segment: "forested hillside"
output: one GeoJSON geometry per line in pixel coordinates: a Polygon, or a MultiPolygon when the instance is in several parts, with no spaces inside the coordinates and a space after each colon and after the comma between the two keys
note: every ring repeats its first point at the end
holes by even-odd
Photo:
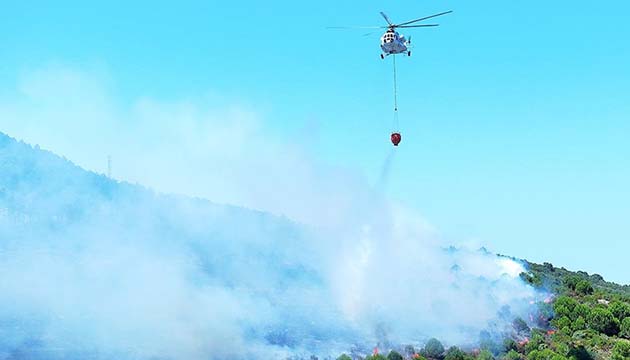
{"type": "MultiPolygon", "coordinates": [[[[515,336],[506,338],[500,343],[485,340],[481,334],[479,348],[463,349],[455,346],[446,349],[438,339],[431,339],[420,349],[408,348],[393,350],[385,354],[376,353],[365,358],[365,360],[438,359],[449,360],[494,359],[519,360],[630,360],[630,285],[621,285],[605,281],[600,275],[558,268],[549,263],[538,264],[525,261],[529,271],[521,274],[522,280],[543,291],[549,292],[549,297],[538,304],[539,310],[534,319],[535,326],[530,327],[525,320],[516,318],[513,323],[515,336]]],[[[337,360],[350,360],[350,356],[342,355],[337,360]]]]}

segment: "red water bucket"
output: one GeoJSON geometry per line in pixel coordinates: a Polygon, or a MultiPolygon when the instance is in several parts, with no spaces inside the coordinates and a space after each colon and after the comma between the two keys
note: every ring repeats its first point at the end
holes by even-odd
{"type": "Polygon", "coordinates": [[[394,146],[398,146],[398,145],[401,141],[401,137],[400,133],[396,132],[393,132],[390,137],[391,141],[394,146]]]}

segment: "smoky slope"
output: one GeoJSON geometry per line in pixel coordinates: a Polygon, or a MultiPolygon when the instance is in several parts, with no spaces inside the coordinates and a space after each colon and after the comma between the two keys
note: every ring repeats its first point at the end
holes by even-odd
{"type": "MultiPolygon", "coordinates": [[[[513,318],[529,319],[535,302],[546,296],[518,278],[524,264],[484,251],[450,248],[428,233],[421,216],[403,207],[397,207],[370,192],[357,194],[359,200],[338,228],[309,227],[266,213],[180,196],[159,194],[141,186],[117,181],[82,169],[63,158],[0,134],[0,359],[285,359],[336,356],[345,350],[365,354],[375,346],[394,348],[409,344],[420,345],[433,335],[450,344],[476,346],[482,333],[498,341],[513,331],[513,318]]],[[[299,206],[310,206],[302,199],[294,199],[299,206]]]]}
{"type": "Polygon", "coordinates": [[[117,181],[79,168],[67,160],[14,139],[0,133],[0,262],[3,297],[0,315],[0,349],[11,358],[31,358],[34,350],[48,358],[57,354],[61,358],[74,354],[78,357],[128,356],[132,357],[157,356],[195,358],[211,352],[217,357],[234,355],[230,352],[244,341],[254,344],[297,344],[275,327],[274,319],[284,320],[301,314],[298,304],[285,300],[319,285],[321,280],[311,267],[313,254],[303,242],[308,232],[288,220],[260,212],[173,195],[160,195],[140,186],[117,181]],[[196,343],[185,338],[196,338],[200,332],[204,338],[219,338],[218,342],[196,343]],[[141,335],[125,339],[124,333],[132,331],[141,335]],[[194,318],[200,318],[209,323],[195,323],[194,318]],[[243,321],[247,318],[247,326],[235,326],[243,321]],[[112,336],[109,332],[122,332],[121,336],[112,336]],[[162,343],[167,334],[174,337],[162,343]],[[276,305],[284,301],[282,309],[276,305]]]}
{"type": "Polygon", "coordinates": [[[277,249],[291,246],[305,231],[288,220],[265,213],[231,206],[214,204],[208,201],[173,195],[161,195],[141,186],[113,180],[96,173],[85,171],[63,158],[15,140],[0,133],[0,205],[3,217],[3,230],[19,229],[31,240],[46,242],[49,233],[55,236],[70,231],[78,231],[98,225],[100,229],[121,238],[115,241],[142,243],[166,238],[170,241],[186,245],[193,254],[205,253],[198,261],[204,262],[206,257],[212,258],[212,251],[205,251],[218,245],[224,254],[234,243],[257,249],[260,258],[269,258],[276,262],[288,262],[277,249]],[[33,233],[40,235],[39,239],[32,237],[33,233]]]}

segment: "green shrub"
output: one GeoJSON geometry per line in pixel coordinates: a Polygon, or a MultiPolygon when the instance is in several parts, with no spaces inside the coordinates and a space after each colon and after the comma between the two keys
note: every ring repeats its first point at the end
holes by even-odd
{"type": "Polygon", "coordinates": [[[541,359],[543,355],[542,355],[540,350],[534,349],[529,352],[527,356],[527,360],[537,360],[541,359]]]}
{"type": "Polygon", "coordinates": [[[626,338],[626,339],[630,339],[630,317],[625,317],[621,323],[620,330],[620,331],[619,335],[626,338]]]}
{"type": "Polygon", "coordinates": [[[575,331],[572,336],[572,339],[577,341],[590,339],[593,337],[598,336],[598,332],[592,329],[585,329],[587,330],[583,330],[575,331]]]}
{"type": "Polygon", "coordinates": [[[544,338],[541,333],[535,332],[537,333],[533,333],[529,341],[525,346],[525,353],[528,354],[533,351],[538,350],[539,350],[540,346],[546,342],[544,342],[544,338]]]}
{"type": "Polygon", "coordinates": [[[568,358],[559,354],[557,354],[553,355],[550,359],[551,360],[568,360],[568,358]]]}
{"type": "Polygon", "coordinates": [[[477,357],[478,360],[494,360],[494,358],[492,354],[489,350],[482,350],[477,357]]]}
{"type": "Polygon", "coordinates": [[[630,359],[630,342],[625,341],[621,340],[622,341],[617,341],[613,349],[612,354],[612,360],[626,360],[630,359]]]}
{"type": "Polygon", "coordinates": [[[352,360],[351,357],[345,354],[343,354],[336,359],[338,360],[352,360]]]}
{"type": "Polygon", "coordinates": [[[567,296],[559,296],[554,303],[553,308],[557,316],[564,316],[571,317],[572,314],[578,303],[575,299],[567,296]]]}
{"type": "Polygon", "coordinates": [[[589,327],[599,332],[610,336],[615,335],[619,332],[619,324],[618,320],[614,317],[612,313],[606,309],[602,308],[594,308],[589,315],[588,322],[589,327]]]}
{"type": "Polygon", "coordinates": [[[572,330],[570,326],[565,326],[559,330],[562,334],[566,336],[570,336],[572,335],[574,331],[572,330]]]}
{"type": "Polygon", "coordinates": [[[402,360],[404,359],[402,355],[399,353],[393,350],[388,354],[387,359],[388,360],[402,360]]]}
{"type": "Polygon", "coordinates": [[[593,294],[594,290],[591,284],[586,280],[581,280],[576,284],[575,291],[579,294],[584,295],[588,295],[593,294]]]}
{"type": "Polygon", "coordinates": [[[555,336],[551,343],[550,348],[551,348],[557,353],[563,355],[565,355],[569,353],[571,349],[570,343],[570,338],[566,338],[558,339],[560,337],[556,336],[555,336]]]}
{"type": "Polygon", "coordinates": [[[564,315],[559,318],[553,319],[552,323],[555,327],[559,329],[563,329],[567,327],[571,328],[572,323],[571,319],[568,316],[564,315]]]}
{"type": "Polygon", "coordinates": [[[563,283],[565,286],[571,290],[575,290],[577,283],[582,279],[578,276],[572,275],[573,276],[569,276],[563,279],[563,283]]]}
{"type": "Polygon", "coordinates": [[[620,301],[614,300],[616,301],[611,302],[609,306],[610,311],[619,321],[623,321],[626,317],[630,317],[630,305],[626,303],[620,301]]]}
{"type": "Polygon", "coordinates": [[[543,284],[543,280],[539,274],[537,273],[531,273],[521,272],[519,275],[521,279],[525,281],[527,283],[535,287],[539,287],[543,284]]]}
{"type": "Polygon", "coordinates": [[[504,352],[508,352],[512,350],[517,350],[518,348],[516,341],[510,338],[506,338],[503,342],[503,344],[504,352]]]}
{"type": "Polygon", "coordinates": [[[527,359],[528,360],[567,360],[567,358],[549,349],[545,349],[541,350],[535,350],[528,354],[527,359]]]}
{"type": "Polygon", "coordinates": [[[424,351],[425,352],[427,356],[435,358],[440,357],[444,352],[444,348],[441,342],[435,338],[431,338],[427,343],[425,346],[424,351]]]}
{"type": "Polygon", "coordinates": [[[444,360],[464,360],[466,359],[466,355],[462,350],[455,346],[453,346],[448,349],[444,358],[444,360]]]}
{"type": "Polygon", "coordinates": [[[527,324],[522,318],[518,317],[514,319],[512,324],[513,324],[514,329],[519,333],[524,332],[529,332],[530,330],[529,326],[527,324]]]}
{"type": "Polygon", "coordinates": [[[578,319],[576,318],[583,317],[584,319],[588,318],[589,315],[591,311],[589,307],[587,305],[581,304],[577,304],[573,310],[571,315],[570,318],[574,321],[578,319]]]}
{"type": "Polygon", "coordinates": [[[573,331],[584,330],[586,329],[586,322],[584,318],[585,317],[580,316],[572,323],[571,327],[573,331]]]}
{"type": "Polygon", "coordinates": [[[592,356],[583,346],[579,346],[577,347],[572,347],[567,354],[568,357],[572,360],[594,360],[594,356],[592,356]]]}
{"type": "Polygon", "coordinates": [[[522,359],[521,355],[517,352],[515,350],[511,350],[501,358],[503,359],[501,360],[518,360],[522,359]]]}

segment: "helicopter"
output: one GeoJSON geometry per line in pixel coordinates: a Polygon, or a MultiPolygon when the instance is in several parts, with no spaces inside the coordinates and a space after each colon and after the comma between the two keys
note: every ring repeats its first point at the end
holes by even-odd
{"type": "MultiPolygon", "coordinates": [[[[399,28],[408,28],[431,27],[440,26],[437,24],[418,24],[419,22],[451,13],[452,11],[444,12],[412,20],[397,24],[393,23],[384,12],[380,12],[381,16],[386,20],[388,26],[354,27],[328,27],[331,29],[387,29],[385,33],[381,36],[381,42],[380,46],[382,51],[380,55],[381,60],[390,55],[405,54],[411,57],[410,43],[411,45],[411,37],[406,38],[395,30],[399,28]]],[[[393,55],[394,95],[394,113],[393,130],[390,136],[391,143],[396,147],[400,144],[402,137],[398,129],[398,110],[396,72],[396,57],[393,55]]]]}
{"type": "Polygon", "coordinates": [[[411,45],[411,37],[406,38],[395,30],[398,28],[432,27],[439,26],[439,24],[416,24],[416,23],[429,19],[451,13],[453,11],[447,11],[440,13],[408,21],[398,24],[393,23],[384,12],[380,12],[381,16],[386,20],[388,26],[354,27],[328,27],[331,29],[351,29],[355,28],[364,29],[387,29],[385,33],[381,36],[381,43],[380,45],[382,52],[380,56],[381,60],[390,55],[403,54],[405,53],[409,56],[411,56],[410,43],[411,45]]]}

